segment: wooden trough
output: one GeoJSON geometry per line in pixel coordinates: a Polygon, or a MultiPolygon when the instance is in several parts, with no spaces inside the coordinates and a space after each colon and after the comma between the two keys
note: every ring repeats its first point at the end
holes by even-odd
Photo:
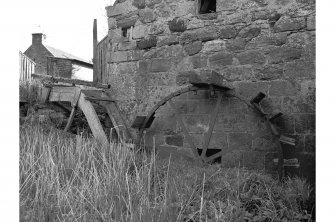
{"type": "Polygon", "coordinates": [[[43,87],[40,93],[40,98],[41,102],[70,102],[71,104],[72,110],[64,131],[67,131],[70,127],[72,123],[76,109],[80,108],[83,112],[86,118],[93,135],[100,144],[108,144],[109,142],[101,124],[92,102],[96,103],[105,108],[109,117],[111,120],[118,136],[121,141],[132,141],[133,139],[131,134],[119,110],[115,101],[105,89],[109,89],[108,85],[92,83],[80,80],[56,78],[48,76],[32,75],[36,78],[43,78],[43,87]],[[64,83],[66,84],[59,85],[59,83],[64,83]],[[91,88],[87,88],[88,85],[91,88]]]}

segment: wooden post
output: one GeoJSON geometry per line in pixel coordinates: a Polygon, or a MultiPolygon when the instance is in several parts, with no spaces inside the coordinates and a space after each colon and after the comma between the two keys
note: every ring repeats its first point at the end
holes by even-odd
{"type": "Polygon", "coordinates": [[[98,82],[98,74],[97,70],[98,66],[97,62],[97,43],[98,45],[97,36],[97,19],[94,19],[93,28],[93,82],[98,82]]]}

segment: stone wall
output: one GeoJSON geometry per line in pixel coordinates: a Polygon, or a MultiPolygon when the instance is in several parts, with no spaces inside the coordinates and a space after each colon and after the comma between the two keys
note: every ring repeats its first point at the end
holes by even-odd
{"type": "MultiPolygon", "coordinates": [[[[201,75],[213,70],[221,73],[226,80],[231,82],[238,93],[249,99],[261,91],[268,96],[261,102],[267,113],[278,109],[285,114],[277,122],[281,133],[297,139],[296,151],[306,154],[315,152],[315,1],[311,0],[217,0],[216,13],[198,14],[198,0],[119,0],[112,6],[106,8],[109,26],[108,41],[108,77],[103,79],[103,83],[111,84],[115,96],[120,100],[119,105],[131,123],[137,115],[144,115],[161,99],[167,94],[176,90],[186,83],[185,78],[193,73],[201,75]]],[[[224,98],[210,147],[220,147],[227,150],[227,160],[233,160],[232,164],[238,163],[240,159],[244,165],[263,169],[267,164],[267,156],[272,156],[268,162],[273,163],[274,154],[277,144],[264,122],[255,112],[236,99],[224,98]]],[[[186,124],[198,145],[202,142],[198,139],[207,130],[208,114],[213,107],[213,101],[206,92],[197,95],[189,94],[176,98],[176,103],[184,115],[186,124]]],[[[168,108],[163,107],[157,115],[155,122],[147,133],[147,143],[151,143],[153,135],[157,144],[163,144],[170,149],[181,150],[188,145],[173,115],[168,108]]]]}

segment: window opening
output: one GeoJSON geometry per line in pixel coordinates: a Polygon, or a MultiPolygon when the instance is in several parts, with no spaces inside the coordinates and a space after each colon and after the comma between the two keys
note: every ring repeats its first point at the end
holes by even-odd
{"type": "Polygon", "coordinates": [[[199,14],[204,14],[216,12],[216,0],[199,0],[199,14]]]}

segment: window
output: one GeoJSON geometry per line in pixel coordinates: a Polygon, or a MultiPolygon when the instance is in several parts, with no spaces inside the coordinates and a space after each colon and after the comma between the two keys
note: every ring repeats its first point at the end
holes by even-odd
{"type": "Polygon", "coordinates": [[[199,0],[199,14],[204,14],[216,12],[216,0],[199,0]]]}
{"type": "Polygon", "coordinates": [[[132,32],[133,28],[132,26],[130,27],[124,27],[120,30],[122,30],[122,36],[128,38],[130,42],[131,39],[132,41],[132,32]]]}

